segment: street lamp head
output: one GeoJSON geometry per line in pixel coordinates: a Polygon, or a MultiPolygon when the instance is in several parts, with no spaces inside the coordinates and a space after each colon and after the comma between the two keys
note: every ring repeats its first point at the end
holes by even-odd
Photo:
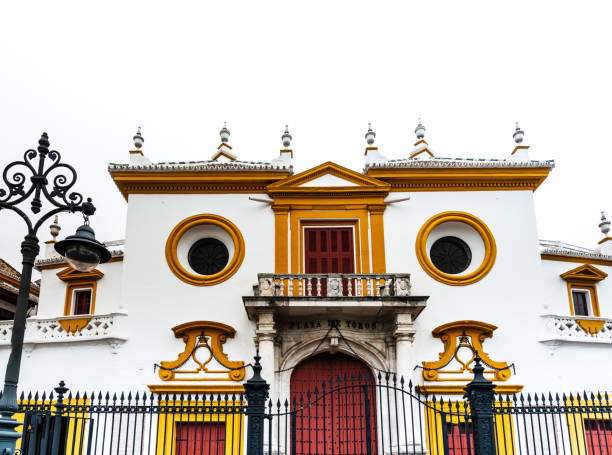
{"type": "Polygon", "coordinates": [[[71,267],[82,272],[87,272],[93,270],[98,264],[107,262],[111,258],[111,254],[102,243],[96,240],[94,231],[88,224],[84,224],[77,229],[76,233],[55,244],[55,249],[60,255],[64,256],[71,267]]]}

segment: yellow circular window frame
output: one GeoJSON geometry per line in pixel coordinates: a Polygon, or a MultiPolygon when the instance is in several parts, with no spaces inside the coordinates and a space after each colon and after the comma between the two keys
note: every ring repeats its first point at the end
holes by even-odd
{"type": "Polygon", "coordinates": [[[208,214],[200,214],[189,217],[183,220],[176,225],[168,237],[166,244],[165,253],[167,262],[172,272],[180,279],[189,284],[199,286],[209,286],[218,284],[228,279],[235,274],[243,261],[245,250],[245,246],[243,237],[237,226],[227,219],[218,215],[208,214]],[[220,227],[229,234],[233,242],[234,248],[234,252],[233,256],[224,269],[217,273],[212,275],[200,275],[192,273],[185,269],[178,259],[177,250],[178,244],[183,235],[189,230],[200,225],[212,225],[220,227]]]}
{"type": "Polygon", "coordinates": [[[438,214],[430,218],[421,228],[417,236],[416,243],[416,252],[419,263],[426,273],[436,280],[448,285],[459,286],[472,284],[477,282],[486,276],[494,265],[496,257],[496,246],[494,237],[490,230],[484,222],[475,216],[468,213],[455,211],[450,211],[438,214]],[[462,275],[447,274],[435,267],[430,258],[427,249],[427,240],[432,231],[438,226],[447,222],[458,222],[466,224],[470,226],[478,232],[484,244],[485,250],[484,258],[480,266],[474,271],[468,274],[462,275]]]}

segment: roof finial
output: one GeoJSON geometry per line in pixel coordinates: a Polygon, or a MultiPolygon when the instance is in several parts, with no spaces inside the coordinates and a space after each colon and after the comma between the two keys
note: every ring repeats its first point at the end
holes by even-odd
{"type": "Polygon", "coordinates": [[[52,241],[55,242],[58,235],[59,235],[61,228],[58,223],[58,215],[55,215],[53,222],[50,226],[50,232],[52,237],[53,237],[52,241]]]}
{"type": "Polygon", "coordinates": [[[368,130],[365,136],[368,146],[373,146],[373,143],[374,145],[376,135],[372,128],[372,124],[370,123],[368,123],[368,130]]]}
{"type": "Polygon", "coordinates": [[[224,126],[223,127],[220,131],[220,135],[222,143],[227,143],[229,140],[230,132],[227,128],[227,122],[224,122],[224,126]]]}
{"type": "Polygon", "coordinates": [[[520,123],[516,122],[516,126],[515,131],[513,135],[513,137],[516,143],[519,145],[521,144],[524,138],[524,131],[520,129],[519,124],[520,123]]]}
{"type": "Polygon", "coordinates": [[[136,134],[133,138],[136,149],[140,150],[143,144],[144,140],[144,139],[141,134],[141,127],[139,126],[136,134]]]}
{"type": "Polygon", "coordinates": [[[601,222],[599,225],[599,227],[601,231],[604,235],[607,235],[610,230],[611,221],[610,223],[610,221],[606,219],[604,212],[602,210],[601,215],[601,222]]]}
{"type": "Polygon", "coordinates": [[[288,125],[285,125],[285,129],[283,135],[281,136],[283,147],[288,150],[291,144],[292,136],[289,134],[288,125]]]}
{"type": "Polygon", "coordinates": [[[426,128],[422,125],[421,120],[421,118],[418,119],[418,124],[415,130],[415,133],[418,139],[420,140],[424,138],[426,128]]]}

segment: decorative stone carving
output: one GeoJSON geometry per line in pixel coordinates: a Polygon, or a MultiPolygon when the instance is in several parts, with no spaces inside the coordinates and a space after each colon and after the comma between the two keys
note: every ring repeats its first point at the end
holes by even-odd
{"type": "Polygon", "coordinates": [[[411,284],[410,283],[410,274],[403,274],[401,275],[396,275],[394,281],[394,296],[406,296],[410,295],[411,284]]]}
{"type": "Polygon", "coordinates": [[[435,328],[432,332],[433,337],[440,339],[444,344],[444,351],[439,354],[439,361],[423,361],[423,378],[428,381],[464,380],[472,377],[472,369],[476,351],[485,365],[492,369],[485,370],[485,374],[490,374],[494,380],[503,381],[510,379],[511,373],[506,362],[493,361],[484,350],[482,344],[486,338],[491,338],[497,327],[493,325],[477,321],[456,321],[435,328]],[[467,357],[463,354],[467,353],[467,357]]]}
{"type": "Polygon", "coordinates": [[[342,280],[340,276],[335,276],[328,279],[327,288],[327,295],[331,297],[342,296],[342,280]]]}
{"type": "Polygon", "coordinates": [[[160,378],[165,381],[223,381],[227,380],[240,381],[244,379],[245,374],[243,361],[230,361],[223,351],[223,345],[228,338],[233,338],[236,332],[232,327],[221,323],[208,321],[193,321],[176,326],[172,328],[176,338],[181,338],[185,344],[185,348],[175,361],[164,361],[160,362],[161,367],[159,371],[160,378]],[[207,368],[214,359],[228,370],[214,370],[207,368]],[[195,368],[189,368],[185,366],[190,358],[195,364],[195,368]],[[200,351],[205,352],[204,357],[199,357],[200,351]]]}

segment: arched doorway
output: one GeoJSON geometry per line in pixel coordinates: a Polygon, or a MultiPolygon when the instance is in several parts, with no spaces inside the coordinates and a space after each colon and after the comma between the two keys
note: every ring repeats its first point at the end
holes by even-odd
{"type": "Polygon", "coordinates": [[[295,420],[292,424],[292,436],[295,440],[295,454],[346,454],[367,453],[366,448],[370,445],[371,453],[376,453],[376,388],[373,375],[369,367],[360,360],[342,353],[322,353],[303,360],[292,372],[290,383],[291,408],[295,413],[295,420]]]}

